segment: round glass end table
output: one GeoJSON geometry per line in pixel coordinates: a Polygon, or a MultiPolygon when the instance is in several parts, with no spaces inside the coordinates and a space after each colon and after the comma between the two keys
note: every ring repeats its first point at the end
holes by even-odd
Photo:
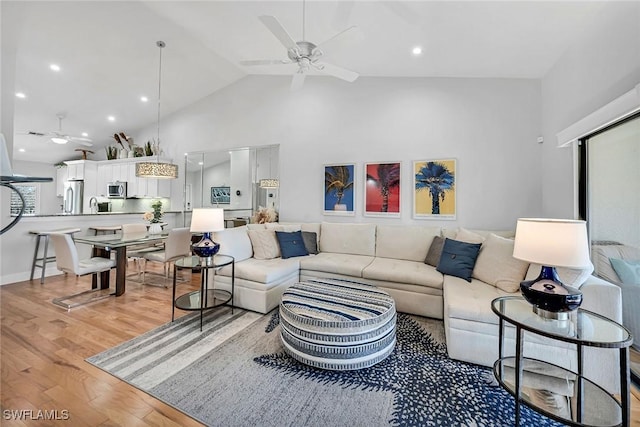
{"type": "MultiPolygon", "coordinates": [[[[534,313],[530,304],[520,296],[507,296],[494,299],[491,305],[493,311],[499,318],[499,358],[494,364],[494,374],[500,385],[515,398],[516,427],[520,425],[520,405],[523,404],[552,419],[573,426],[630,426],[630,381],[629,348],[633,341],[630,332],[620,324],[599,314],[579,308],[571,313],[568,320],[554,320],[542,318],[534,313]],[[591,347],[619,349],[620,402],[599,385],[583,376],[583,347],[591,347]],[[523,356],[524,331],[575,345],[577,358],[577,373],[552,363],[523,356]],[[515,326],[515,356],[504,357],[505,321],[515,326]]],[[[611,375],[615,375],[616,371],[612,369],[611,375]]]]}
{"type": "Polygon", "coordinates": [[[233,311],[233,301],[235,281],[235,259],[231,256],[219,254],[209,258],[201,258],[197,256],[191,256],[179,259],[174,262],[172,309],[172,321],[174,320],[175,308],[190,311],[200,311],[200,329],[202,332],[203,318],[203,314],[205,310],[212,309],[230,303],[233,311]],[[176,298],[176,284],[177,270],[184,269],[199,270],[201,274],[201,282],[199,290],[186,293],[176,298]],[[224,290],[215,288],[215,276],[217,271],[222,268],[231,265],[231,291],[224,290]],[[209,272],[213,272],[212,277],[211,286],[209,286],[209,272]]]}

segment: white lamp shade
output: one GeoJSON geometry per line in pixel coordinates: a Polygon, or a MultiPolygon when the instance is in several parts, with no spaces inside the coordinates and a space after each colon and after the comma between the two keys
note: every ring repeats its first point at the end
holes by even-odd
{"type": "Polygon", "coordinates": [[[520,218],[517,223],[513,257],[515,258],[545,266],[556,267],[583,268],[591,265],[586,225],[585,221],[575,220],[520,218]]]}
{"type": "Polygon", "coordinates": [[[224,210],[217,208],[197,208],[192,210],[192,215],[190,229],[191,232],[202,233],[219,231],[224,229],[224,210]]]}

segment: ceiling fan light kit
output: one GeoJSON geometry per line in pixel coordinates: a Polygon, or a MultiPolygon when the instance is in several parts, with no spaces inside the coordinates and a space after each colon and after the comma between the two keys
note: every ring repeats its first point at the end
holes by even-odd
{"type": "Polygon", "coordinates": [[[156,162],[142,162],[136,163],[136,177],[156,179],[174,179],[178,178],[178,167],[176,164],[164,162],[160,162],[159,158],[160,154],[159,143],[160,145],[160,116],[161,84],[162,62],[162,49],[167,45],[162,41],[157,41],[156,44],[160,51],[158,88],[158,104],[157,127],[157,143],[158,147],[157,154],[157,158],[156,162]]]}

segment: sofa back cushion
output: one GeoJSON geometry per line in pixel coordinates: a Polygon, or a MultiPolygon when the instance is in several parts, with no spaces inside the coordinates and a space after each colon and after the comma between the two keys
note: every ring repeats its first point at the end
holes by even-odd
{"type": "Polygon", "coordinates": [[[594,267],[594,275],[602,278],[612,283],[620,283],[621,281],[613,267],[609,259],[612,258],[627,260],[640,260],[640,248],[619,244],[596,244],[592,246],[591,257],[594,267]]]}
{"type": "Polygon", "coordinates": [[[380,257],[413,261],[420,262],[424,262],[430,246],[435,236],[439,236],[441,232],[440,227],[377,225],[376,234],[376,256],[380,257]]]}
{"type": "Polygon", "coordinates": [[[320,252],[327,252],[360,255],[375,256],[376,232],[376,224],[365,224],[333,223],[323,222],[321,226],[320,239],[320,252]]]}
{"type": "Polygon", "coordinates": [[[448,238],[453,239],[457,239],[459,233],[461,233],[461,237],[467,236],[471,233],[479,235],[486,239],[490,234],[494,234],[501,237],[510,238],[515,238],[515,230],[491,230],[469,229],[464,229],[462,226],[457,228],[442,228],[442,236],[448,238]]]}
{"type": "Polygon", "coordinates": [[[506,292],[517,292],[520,288],[520,283],[524,278],[527,272],[529,266],[528,262],[517,259],[513,257],[514,240],[501,237],[491,233],[484,242],[473,271],[473,277],[498,288],[506,292]]]}
{"type": "Polygon", "coordinates": [[[274,230],[266,229],[259,230],[249,229],[248,233],[253,249],[253,257],[257,259],[273,259],[281,256],[279,243],[276,237],[276,233],[274,230]]]}
{"type": "Polygon", "coordinates": [[[213,240],[220,244],[220,253],[223,254],[233,256],[236,263],[252,257],[253,251],[251,241],[248,235],[248,230],[246,225],[241,227],[231,228],[219,231],[213,233],[213,240]]]}

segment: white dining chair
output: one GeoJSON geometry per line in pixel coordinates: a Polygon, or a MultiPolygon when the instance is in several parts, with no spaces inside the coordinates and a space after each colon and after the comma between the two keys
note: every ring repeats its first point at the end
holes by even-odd
{"type": "MultiPolygon", "coordinates": [[[[65,273],[74,274],[77,276],[82,276],[92,274],[96,277],[96,283],[100,283],[100,278],[98,273],[108,271],[116,266],[116,261],[109,258],[99,257],[93,257],[85,259],[80,259],[77,249],[71,235],[62,233],[51,233],[50,238],[53,243],[55,252],[57,268],[65,273]]],[[[63,303],[63,301],[68,300],[76,296],[94,291],[85,291],[78,294],[57,298],[52,301],[56,304],[62,306],[68,309],[73,305],[63,303]]]]}
{"type": "MultiPolygon", "coordinates": [[[[155,244],[144,244],[127,247],[127,258],[133,261],[136,269],[136,273],[126,276],[129,277],[136,277],[139,281],[142,273],[142,263],[144,260],[144,254],[149,252],[160,251],[163,249],[163,245],[159,245],[155,244]]],[[[130,224],[122,224],[121,229],[123,238],[130,236],[143,236],[147,234],[147,224],[143,223],[132,223],[130,224]]]]}
{"type": "MultiPolygon", "coordinates": [[[[191,255],[191,233],[189,228],[177,228],[169,231],[168,237],[164,243],[164,250],[153,252],[149,252],[142,255],[145,260],[142,276],[142,282],[145,284],[153,284],[146,282],[147,266],[147,261],[163,263],[164,277],[169,278],[170,269],[171,263],[178,259],[191,255]]],[[[167,287],[166,282],[163,286],[167,287]]]]}

